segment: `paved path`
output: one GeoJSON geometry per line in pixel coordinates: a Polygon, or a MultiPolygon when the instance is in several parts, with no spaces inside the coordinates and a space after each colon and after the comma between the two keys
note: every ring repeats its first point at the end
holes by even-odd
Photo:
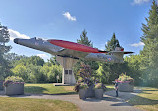
{"type": "MultiPolygon", "coordinates": [[[[134,108],[136,107],[131,106],[126,102],[125,101],[134,96],[138,93],[140,92],[140,90],[136,90],[132,93],[126,92],[119,92],[119,96],[117,99],[115,96],[115,92],[114,90],[112,91],[105,92],[104,97],[102,100],[98,100],[93,98],[89,98],[85,100],[80,100],[77,94],[71,95],[54,95],[38,94],[29,94],[13,96],[11,97],[28,98],[34,98],[49,99],[53,99],[67,101],[71,102],[77,105],[81,110],[82,111],[141,111],[141,110],[134,108]]],[[[5,96],[2,91],[0,94],[1,97],[7,97],[9,96],[5,96]]]]}

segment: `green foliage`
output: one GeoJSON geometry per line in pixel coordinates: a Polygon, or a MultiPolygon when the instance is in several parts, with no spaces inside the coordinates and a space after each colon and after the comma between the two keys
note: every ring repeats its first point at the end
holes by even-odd
{"type": "Polygon", "coordinates": [[[58,75],[60,77],[58,81],[59,82],[61,82],[62,78],[62,70],[61,66],[57,65],[58,64],[53,64],[49,61],[45,63],[42,62],[44,62],[43,59],[40,58],[36,56],[31,56],[33,57],[21,57],[21,59],[19,60],[14,60],[14,64],[12,69],[11,70],[13,73],[13,75],[22,77],[23,78],[25,82],[32,83],[52,83],[57,82],[57,80],[56,76],[58,75]]]}
{"type": "Polygon", "coordinates": [[[7,27],[6,26],[2,26],[0,23],[0,79],[3,80],[4,80],[4,78],[10,75],[11,75],[10,69],[8,61],[4,58],[6,53],[10,51],[9,50],[11,49],[11,46],[6,46],[6,43],[8,43],[10,39],[9,38],[9,32],[7,27]]]}
{"type": "Polygon", "coordinates": [[[93,45],[89,39],[88,41],[87,33],[85,29],[81,32],[83,33],[80,35],[80,39],[77,39],[77,43],[83,44],[89,46],[93,47],[93,45]]]}
{"type": "Polygon", "coordinates": [[[83,64],[82,64],[80,69],[77,74],[78,79],[77,84],[76,84],[74,89],[76,89],[74,90],[78,92],[80,90],[78,89],[85,88],[86,88],[94,84],[95,82],[95,78],[93,78],[92,73],[90,66],[83,64]]]}
{"type": "Polygon", "coordinates": [[[134,81],[132,80],[134,79],[129,76],[123,73],[120,75],[119,76],[118,80],[121,81],[134,81]]]}
{"type": "Polygon", "coordinates": [[[84,82],[80,83],[80,84],[79,88],[82,89],[87,89],[88,87],[89,86],[85,83],[84,82]]]}
{"type": "MultiPolygon", "coordinates": [[[[88,65],[91,67],[92,74],[93,76],[96,75],[95,69],[96,70],[97,70],[99,66],[98,63],[99,62],[93,61],[89,61],[81,59],[75,64],[75,65],[73,69],[75,74],[77,74],[81,67],[79,67],[83,64],[88,65]]],[[[88,39],[86,30],[83,30],[82,34],[80,35],[80,39],[77,40],[77,43],[83,44],[89,46],[93,47],[93,46],[92,42],[88,39]]],[[[76,79],[78,79],[77,76],[76,79]]]]}
{"type": "Polygon", "coordinates": [[[11,50],[11,46],[6,46],[5,44],[9,42],[10,38],[8,37],[10,37],[8,29],[6,26],[2,26],[0,23],[0,54],[4,55],[2,54],[9,52],[10,48],[11,50]]]}
{"type": "Polygon", "coordinates": [[[105,84],[100,83],[96,83],[94,88],[97,89],[104,89],[105,91],[106,87],[103,85],[105,84]]]}
{"type": "Polygon", "coordinates": [[[137,85],[141,85],[143,80],[142,75],[143,72],[141,71],[143,70],[142,63],[142,56],[140,55],[129,55],[131,56],[126,56],[124,60],[124,61],[128,63],[127,66],[128,64],[128,68],[129,68],[127,72],[129,76],[130,75],[135,81],[136,86],[137,85]]]}
{"type": "MultiPolygon", "coordinates": [[[[128,63],[124,62],[126,63],[119,64],[121,63],[99,63],[99,67],[96,71],[97,75],[97,77],[99,80],[99,82],[101,82],[105,84],[111,84],[113,80],[114,80],[119,77],[119,74],[123,72],[128,72],[129,70],[128,63]]],[[[107,45],[105,45],[107,51],[110,51],[115,50],[116,47],[120,47],[119,41],[116,39],[115,33],[114,33],[111,39],[111,41],[110,39],[107,43],[107,45]]]]}
{"type": "Polygon", "coordinates": [[[19,60],[15,61],[18,63],[16,64],[22,64],[26,66],[31,64],[37,66],[43,66],[44,62],[44,60],[38,56],[33,56],[29,57],[20,57],[22,58],[18,61],[19,60]]]}
{"type": "Polygon", "coordinates": [[[24,82],[24,81],[21,77],[17,76],[10,76],[6,78],[5,81],[20,82],[24,82]]]}
{"type": "Polygon", "coordinates": [[[145,18],[147,22],[147,24],[142,24],[143,37],[142,35],[141,40],[144,44],[145,44],[143,49],[140,53],[142,57],[142,59],[141,68],[143,73],[142,77],[143,83],[144,85],[155,86],[157,85],[158,77],[157,75],[158,71],[158,40],[158,10],[158,6],[156,2],[157,1],[153,1],[153,3],[150,10],[149,11],[149,17],[147,18],[145,18]]]}
{"type": "Polygon", "coordinates": [[[120,47],[120,45],[118,39],[117,40],[114,32],[113,35],[110,41],[108,41],[106,45],[105,46],[105,47],[107,51],[111,51],[115,50],[116,47],[120,47]]]}
{"type": "Polygon", "coordinates": [[[24,84],[24,81],[21,77],[17,76],[10,76],[6,78],[4,84],[5,88],[6,87],[10,84],[17,83],[18,82],[19,84],[19,82],[23,84],[24,84]]]}

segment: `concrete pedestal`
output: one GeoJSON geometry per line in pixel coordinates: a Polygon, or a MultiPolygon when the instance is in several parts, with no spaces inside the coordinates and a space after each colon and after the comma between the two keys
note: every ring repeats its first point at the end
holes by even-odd
{"type": "Polygon", "coordinates": [[[65,84],[70,84],[71,85],[76,84],[76,82],[74,74],[72,68],[75,63],[76,65],[77,59],[75,59],[67,57],[63,57],[57,56],[56,59],[63,68],[62,77],[62,83],[65,84]]]}

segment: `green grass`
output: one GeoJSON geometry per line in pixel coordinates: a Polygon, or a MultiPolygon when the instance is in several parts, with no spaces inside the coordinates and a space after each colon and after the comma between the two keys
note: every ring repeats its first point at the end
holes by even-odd
{"type": "MultiPolygon", "coordinates": [[[[55,86],[52,84],[25,84],[25,93],[38,94],[76,94],[76,92],[74,90],[74,86],[55,86]]],[[[106,91],[109,91],[114,89],[114,86],[112,85],[106,85],[107,89],[106,91]]]]}
{"type": "Polygon", "coordinates": [[[109,91],[114,90],[114,85],[105,85],[107,89],[106,91],[109,91]]]}
{"type": "Polygon", "coordinates": [[[25,84],[25,93],[38,94],[74,94],[77,93],[73,90],[74,86],[55,86],[52,84],[25,84]]]}
{"type": "Polygon", "coordinates": [[[42,99],[36,99],[24,98],[20,98],[4,97],[0,97],[0,111],[79,111],[79,110],[76,105],[72,104],[73,103],[58,100],[54,100],[42,99]]]}
{"type": "Polygon", "coordinates": [[[133,98],[128,101],[129,103],[141,109],[148,111],[158,111],[158,90],[157,88],[153,88],[145,87],[147,88],[142,88],[142,93],[139,94],[133,98]]]}

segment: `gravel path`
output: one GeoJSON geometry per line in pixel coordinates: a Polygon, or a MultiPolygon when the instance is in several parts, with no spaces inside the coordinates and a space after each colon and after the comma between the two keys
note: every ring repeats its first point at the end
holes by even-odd
{"type": "MultiPolygon", "coordinates": [[[[38,94],[29,94],[21,95],[11,96],[11,97],[28,98],[32,98],[49,99],[53,99],[67,101],[71,102],[77,105],[81,110],[82,111],[141,111],[141,110],[134,108],[136,107],[131,106],[126,102],[125,101],[134,96],[140,92],[142,91],[138,90],[133,90],[135,91],[131,93],[127,92],[119,92],[119,97],[116,98],[115,95],[115,91],[113,90],[111,91],[105,92],[104,96],[102,100],[100,100],[93,98],[89,98],[85,100],[83,100],[79,99],[78,94],[70,95],[54,95],[38,94]]],[[[9,96],[5,96],[3,92],[0,92],[0,96],[3,97],[7,97],[9,96]]]]}

